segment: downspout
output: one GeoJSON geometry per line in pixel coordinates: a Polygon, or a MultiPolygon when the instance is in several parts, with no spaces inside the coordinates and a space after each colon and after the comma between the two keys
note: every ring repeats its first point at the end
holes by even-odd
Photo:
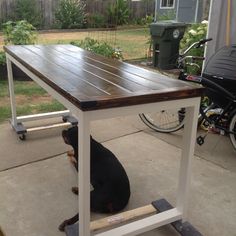
{"type": "Polygon", "coordinates": [[[155,0],[155,11],[154,18],[154,22],[157,22],[157,0],[155,0]]]}
{"type": "MultiPolygon", "coordinates": [[[[208,26],[206,38],[209,38],[209,25],[211,21],[212,10],[213,6],[213,1],[215,0],[211,0],[210,5],[209,13],[208,18],[208,26]]],[[[202,70],[201,74],[202,74],[205,67],[206,61],[206,59],[204,61],[203,59],[202,70]]],[[[204,58],[206,58],[207,53],[207,43],[204,50],[204,58]]]]}
{"type": "Polygon", "coordinates": [[[196,3],[195,15],[195,19],[194,22],[197,23],[198,16],[199,8],[199,0],[197,0],[196,3]]]}
{"type": "Polygon", "coordinates": [[[226,45],[229,46],[230,44],[230,31],[231,15],[231,0],[228,0],[227,11],[226,27],[226,45]]]}
{"type": "Polygon", "coordinates": [[[179,19],[179,0],[175,0],[177,1],[176,10],[176,20],[178,23],[179,19]]]}

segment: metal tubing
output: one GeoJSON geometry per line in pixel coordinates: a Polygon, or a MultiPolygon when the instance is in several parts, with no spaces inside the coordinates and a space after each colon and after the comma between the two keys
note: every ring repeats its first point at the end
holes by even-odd
{"type": "Polygon", "coordinates": [[[17,122],[16,109],[16,104],[14,90],[13,74],[12,67],[12,63],[10,59],[9,59],[7,55],[6,57],[7,65],[8,76],[9,92],[10,96],[11,110],[12,116],[12,120],[11,120],[13,128],[15,125],[16,127],[18,120],[17,122]]]}
{"type": "Polygon", "coordinates": [[[17,118],[18,122],[34,121],[35,120],[46,119],[51,118],[58,117],[66,115],[70,115],[70,111],[68,110],[64,110],[66,111],[61,111],[53,112],[38,114],[22,116],[18,116],[17,118]]]}
{"type": "Polygon", "coordinates": [[[78,176],[79,180],[78,179],[79,185],[79,222],[80,220],[79,229],[79,235],[90,235],[90,123],[88,115],[84,113],[80,116],[76,117],[80,121],[80,125],[78,130],[79,144],[78,142],[79,152],[79,172],[78,176]]]}
{"type": "Polygon", "coordinates": [[[194,149],[196,141],[197,123],[198,119],[198,115],[200,102],[200,98],[195,99],[195,106],[188,107],[186,108],[185,119],[186,121],[184,127],[184,131],[182,145],[182,155],[180,165],[179,174],[179,178],[177,196],[177,208],[182,214],[183,215],[182,220],[185,221],[187,209],[189,190],[191,175],[191,166],[194,153],[194,149]]]}

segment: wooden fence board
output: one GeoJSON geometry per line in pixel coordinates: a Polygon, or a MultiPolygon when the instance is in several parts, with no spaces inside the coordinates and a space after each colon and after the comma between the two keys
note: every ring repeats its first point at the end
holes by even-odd
{"type": "MultiPolygon", "coordinates": [[[[60,0],[37,0],[37,6],[41,12],[43,17],[43,22],[44,28],[48,28],[52,27],[55,21],[55,13],[58,6],[60,0]]],[[[131,12],[130,17],[132,19],[145,17],[147,15],[154,14],[154,6],[155,0],[148,0],[136,1],[128,0],[129,4],[130,12],[131,12]]],[[[86,6],[86,12],[93,14],[102,14],[102,15],[106,14],[108,6],[111,4],[115,4],[116,0],[85,0],[86,6]]],[[[0,0],[0,22],[4,22],[10,19],[14,19],[15,15],[15,5],[17,0],[0,0]]]]}

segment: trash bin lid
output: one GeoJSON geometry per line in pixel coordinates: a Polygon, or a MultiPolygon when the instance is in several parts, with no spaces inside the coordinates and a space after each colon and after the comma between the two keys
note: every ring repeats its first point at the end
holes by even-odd
{"type": "Polygon", "coordinates": [[[236,44],[228,46],[226,46],[217,51],[208,61],[203,72],[203,76],[208,76],[221,78],[225,80],[234,80],[236,83],[236,44]]]}
{"type": "Polygon", "coordinates": [[[150,24],[150,31],[151,35],[160,36],[162,36],[165,30],[168,29],[173,29],[184,28],[188,25],[186,23],[173,21],[162,21],[158,22],[155,22],[150,24]]]}

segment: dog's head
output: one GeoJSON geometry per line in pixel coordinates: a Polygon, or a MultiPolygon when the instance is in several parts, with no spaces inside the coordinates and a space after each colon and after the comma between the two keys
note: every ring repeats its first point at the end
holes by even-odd
{"type": "Polygon", "coordinates": [[[62,132],[62,136],[65,143],[72,146],[76,154],[78,151],[78,127],[76,126],[74,126],[66,130],[63,130],[62,132]]]}

